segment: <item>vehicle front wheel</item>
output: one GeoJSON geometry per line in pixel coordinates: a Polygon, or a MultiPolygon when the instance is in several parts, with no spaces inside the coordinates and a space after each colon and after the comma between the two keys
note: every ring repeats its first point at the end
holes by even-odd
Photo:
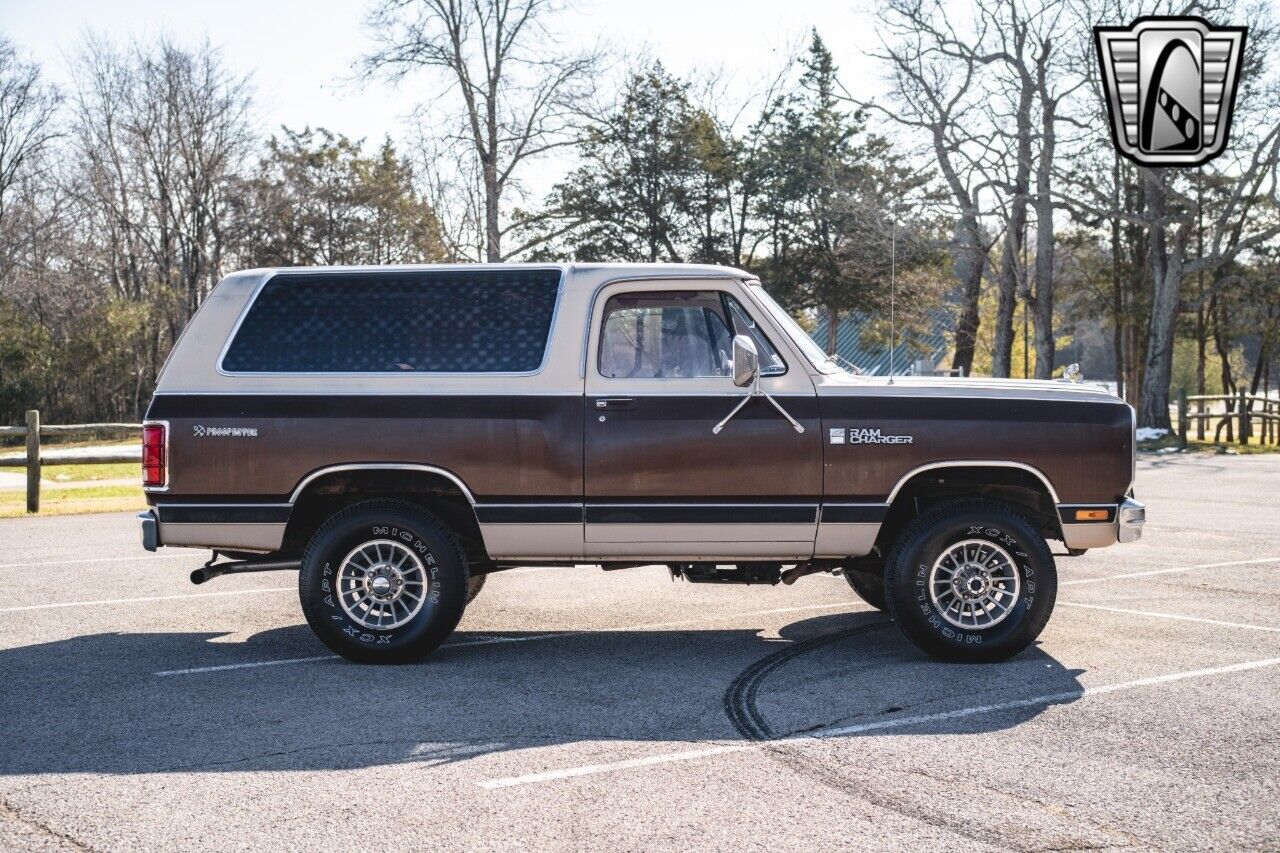
{"type": "Polygon", "coordinates": [[[470,583],[465,559],[454,537],[434,518],[412,504],[391,500],[371,500],[348,507],[327,520],[312,538],[303,557],[299,580],[300,599],[308,624],[326,646],[349,660],[370,663],[407,663],[421,659],[438,647],[457,626],[468,599],[470,583]]]}
{"type": "Polygon", "coordinates": [[[885,591],[889,611],[910,641],[935,659],[960,662],[993,662],[1011,658],[1037,639],[1051,615],[1056,597],[1056,567],[1046,542],[1031,523],[1007,505],[983,500],[970,500],[938,506],[916,519],[903,533],[887,564],[885,591]]]}

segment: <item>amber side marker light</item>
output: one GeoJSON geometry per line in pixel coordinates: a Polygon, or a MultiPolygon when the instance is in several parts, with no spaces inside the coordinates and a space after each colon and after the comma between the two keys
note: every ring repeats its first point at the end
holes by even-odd
{"type": "Polygon", "coordinates": [[[1075,521],[1106,521],[1109,516],[1109,510],[1105,509],[1079,509],[1075,511],[1075,521]]]}

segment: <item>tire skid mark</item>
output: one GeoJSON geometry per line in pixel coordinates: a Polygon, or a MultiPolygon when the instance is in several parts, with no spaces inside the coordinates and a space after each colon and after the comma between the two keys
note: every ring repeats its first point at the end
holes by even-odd
{"type": "MultiPolygon", "coordinates": [[[[760,686],[774,671],[801,656],[862,633],[893,624],[889,619],[875,622],[837,631],[800,642],[761,658],[736,677],[727,688],[723,700],[724,710],[735,729],[746,739],[758,744],[763,753],[799,775],[806,776],[836,791],[966,839],[978,846],[991,845],[993,840],[989,831],[981,831],[969,820],[956,818],[922,807],[908,798],[895,797],[850,778],[836,766],[804,749],[795,739],[801,732],[777,733],[756,706],[760,686]]],[[[1047,804],[1013,792],[1000,790],[1005,796],[1047,812],[1054,812],[1047,804]]],[[[1122,838],[1131,845],[1135,839],[1120,830],[1088,822],[1089,828],[1105,835],[1122,838]]],[[[1069,841],[1071,849],[1088,849],[1112,846],[1116,842],[1108,841],[1100,845],[1081,839],[1069,841]]],[[[997,844],[1008,849],[1023,849],[1016,835],[996,840],[997,844]]],[[[912,771],[943,785],[949,784],[947,780],[912,771]]],[[[825,729],[828,723],[805,729],[805,731],[825,729]]]]}
{"type": "Polygon", "coordinates": [[[22,825],[35,834],[56,845],[64,847],[69,847],[76,850],[91,851],[96,849],[67,833],[56,829],[35,818],[27,817],[5,800],[0,799],[0,819],[7,819],[22,825]]]}
{"type": "Polygon", "coordinates": [[[748,740],[760,742],[776,740],[777,735],[756,708],[756,698],[759,687],[766,677],[775,670],[795,658],[839,641],[873,629],[892,624],[891,620],[884,619],[874,622],[844,629],[799,642],[779,650],[760,659],[734,678],[724,695],[723,706],[726,714],[733,725],[748,740]]]}

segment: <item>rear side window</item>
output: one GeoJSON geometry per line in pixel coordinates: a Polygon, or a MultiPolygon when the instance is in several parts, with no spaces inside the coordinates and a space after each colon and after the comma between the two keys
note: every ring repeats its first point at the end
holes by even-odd
{"type": "Polygon", "coordinates": [[[560,282],[558,270],[403,271],[374,273],[280,274],[265,283],[223,357],[222,370],[235,373],[498,373],[535,372],[543,362],[560,282]]]}

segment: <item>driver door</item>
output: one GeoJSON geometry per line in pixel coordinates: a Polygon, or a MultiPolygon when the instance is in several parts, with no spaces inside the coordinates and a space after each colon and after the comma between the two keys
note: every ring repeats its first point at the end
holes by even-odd
{"type": "Polygon", "coordinates": [[[815,388],[804,370],[785,361],[728,281],[625,282],[605,288],[595,299],[588,346],[585,383],[585,539],[587,556],[662,559],[800,559],[812,556],[822,481],[820,427],[815,388]],[[731,340],[736,333],[751,336],[760,355],[761,385],[804,427],[801,434],[762,397],[753,398],[716,434],[711,430],[751,391],[732,384],[731,340]]]}

